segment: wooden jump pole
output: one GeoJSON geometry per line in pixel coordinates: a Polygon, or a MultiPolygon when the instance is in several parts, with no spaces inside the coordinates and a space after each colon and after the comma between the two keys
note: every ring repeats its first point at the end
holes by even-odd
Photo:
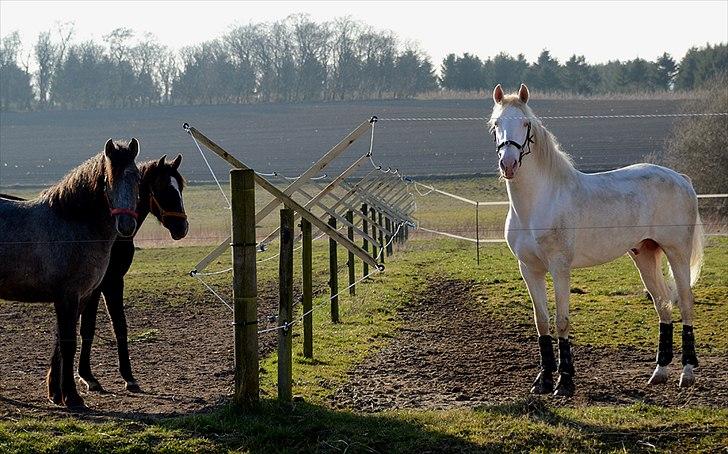
{"type": "MultiPolygon", "coordinates": [[[[355,257],[353,253],[349,252],[347,266],[348,264],[349,288],[349,293],[352,297],[356,294],[355,289],[355,282],[356,278],[355,273],[355,257]]],[[[350,241],[354,242],[354,230],[353,226],[354,219],[354,215],[353,211],[349,210],[346,214],[346,219],[351,225],[347,229],[348,237],[350,241]]]]}
{"type": "Polygon", "coordinates": [[[287,326],[278,330],[278,399],[289,403],[292,399],[292,327],[288,324],[292,323],[293,303],[293,254],[294,232],[294,213],[292,209],[285,208],[280,210],[281,231],[279,265],[279,309],[278,324],[287,326]]]}
{"type": "MultiPolygon", "coordinates": [[[[372,266],[380,269],[384,269],[364,251],[356,245],[352,243],[344,236],[331,227],[289,196],[272,184],[262,176],[254,173],[256,183],[275,198],[279,200],[299,213],[314,226],[331,238],[335,239],[337,243],[354,252],[360,259],[368,262],[372,266]]],[[[242,169],[250,169],[246,165],[236,158],[210,139],[193,127],[188,126],[188,131],[196,140],[205,145],[208,149],[212,151],[235,167],[242,169]]],[[[198,270],[205,268],[199,266],[198,270]]]]}
{"type": "Polygon", "coordinates": [[[254,219],[255,211],[255,175],[253,170],[233,169],[230,173],[231,197],[231,227],[233,278],[235,383],[234,402],[237,406],[245,408],[258,406],[259,401],[259,370],[257,320],[256,236],[254,219]]]}
{"type": "Polygon", "coordinates": [[[304,315],[303,320],[304,341],[303,339],[303,353],[305,358],[313,358],[313,316],[311,312],[312,308],[312,224],[308,221],[302,218],[301,222],[302,236],[302,267],[303,289],[303,300],[302,302],[304,315]]]}
{"type": "MultiPolygon", "coordinates": [[[[277,189],[263,178],[257,175],[256,182],[276,198],[270,202],[259,212],[255,214],[256,222],[259,222],[269,214],[273,212],[277,206],[283,203],[298,211],[300,205],[291,203],[290,197],[296,189],[306,183],[312,177],[321,172],[363,134],[368,131],[376,120],[371,119],[362,123],[326,153],[286,188],[282,191],[277,189]],[[271,187],[276,191],[270,191],[271,187]]],[[[228,162],[235,168],[248,168],[243,163],[189,124],[185,123],[182,127],[197,140],[219,156],[228,162]]],[[[229,237],[219,245],[196,265],[195,270],[201,271],[226,250],[230,243],[229,237]]],[[[311,221],[317,228],[322,229],[316,222],[311,221]]]]}
{"type": "MultiPolygon", "coordinates": [[[[329,268],[330,272],[329,283],[331,295],[331,317],[332,323],[339,323],[338,287],[338,273],[337,244],[335,240],[331,239],[329,241],[329,268]]],[[[334,217],[330,217],[328,223],[329,226],[334,230],[336,230],[336,220],[334,217]]]]}
{"type": "MultiPolygon", "coordinates": [[[[366,203],[361,205],[362,219],[362,230],[366,232],[368,229],[367,216],[368,218],[368,207],[366,203]]],[[[369,275],[369,265],[365,260],[363,263],[363,277],[369,275]]],[[[362,247],[364,251],[369,252],[369,244],[368,239],[364,238],[362,247]]]]}

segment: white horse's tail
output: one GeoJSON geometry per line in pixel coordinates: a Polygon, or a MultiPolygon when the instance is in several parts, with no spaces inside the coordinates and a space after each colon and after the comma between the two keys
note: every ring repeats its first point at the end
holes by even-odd
{"type": "Polygon", "coordinates": [[[696,213],[695,229],[694,230],[692,242],[692,248],[690,264],[690,281],[691,287],[695,285],[699,277],[703,262],[704,246],[704,230],[699,213],[696,213]]]}
{"type": "MultiPolygon", "coordinates": [[[[699,277],[703,262],[704,248],[704,230],[699,213],[696,213],[695,225],[693,234],[691,255],[690,262],[690,283],[691,287],[695,285],[699,277]]],[[[668,261],[668,277],[667,282],[670,293],[670,298],[673,303],[678,301],[678,294],[672,270],[668,261]]]]}

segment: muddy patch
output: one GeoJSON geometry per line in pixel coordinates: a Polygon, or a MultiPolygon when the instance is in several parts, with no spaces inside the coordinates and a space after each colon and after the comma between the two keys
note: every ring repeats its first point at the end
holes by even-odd
{"type": "MultiPolygon", "coordinates": [[[[526,397],[538,369],[538,349],[535,328],[528,323],[509,324],[493,320],[471,294],[472,283],[446,280],[432,283],[427,291],[400,309],[401,325],[387,346],[371,355],[349,373],[349,381],[334,392],[331,401],[332,406],[370,412],[399,408],[439,409],[477,406],[515,401],[526,397]]],[[[654,366],[654,352],[629,348],[612,349],[577,345],[572,348],[576,369],[577,392],[571,399],[544,398],[558,405],[584,405],[627,404],[641,402],[674,407],[706,405],[724,408],[728,406],[728,357],[701,356],[696,386],[681,392],[677,386],[679,371],[679,354],[674,361],[669,385],[648,388],[646,384],[654,366]]]]}

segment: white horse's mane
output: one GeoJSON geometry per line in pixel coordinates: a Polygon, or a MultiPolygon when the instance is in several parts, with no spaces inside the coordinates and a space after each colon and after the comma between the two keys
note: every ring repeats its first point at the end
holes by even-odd
{"type": "Polygon", "coordinates": [[[551,178],[562,181],[574,174],[576,170],[571,156],[562,150],[560,145],[553,134],[544,127],[540,120],[533,112],[529,106],[521,101],[517,95],[506,95],[500,103],[495,105],[489,124],[492,128],[495,121],[507,107],[512,106],[520,110],[525,118],[531,122],[531,131],[534,138],[534,142],[531,146],[532,154],[538,164],[538,168],[543,172],[551,176],[551,178]]]}

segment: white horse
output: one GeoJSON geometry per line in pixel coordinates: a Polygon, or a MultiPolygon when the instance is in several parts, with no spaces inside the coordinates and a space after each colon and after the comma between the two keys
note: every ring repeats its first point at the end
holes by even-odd
{"type": "Polygon", "coordinates": [[[660,330],[657,365],[648,383],[658,384],[667,382],[668,366],[672,359],[672,302],[678,301],[682,320],[682,370],[679,387],[688,387],[694,383],[693,369],[698,366],[693,335],[693,296],[691,288],[699,276],[703,251],[703,231],[698,212],[697,196],[688,177],[666,168],[649,164],[638,164],[607,172],[586,174],[576,170],[569,156],[561,150],[555,138],[537,119],[528,105],[529,91],[523,84],[516,95],[506,95],[498,84],[493,91],[494,106],[490,122],[498,153],[501,176],[505,179],[510,203],[510,207],[505,226],[505,234],[509,247],[518,260],[521,273],[532,300],[541,356],[541,369],[531,389],[532,393],[568,396],[574,392],[574,370],[569,341],[569,311],[570,273],[573,268],[587,267],[609,262],[628,252],[638,269],[643,282],[651,296],[660,320],[660,330]],[[557,370],[550,332],[545,277],[547,272],[552,275],[556,302],[556,326],[559,350],[559,379],[554,392],[553,373],[557,370]],[[667,283],[661,271],[662,253],[667,256],[673,278],[667,283]]]}

